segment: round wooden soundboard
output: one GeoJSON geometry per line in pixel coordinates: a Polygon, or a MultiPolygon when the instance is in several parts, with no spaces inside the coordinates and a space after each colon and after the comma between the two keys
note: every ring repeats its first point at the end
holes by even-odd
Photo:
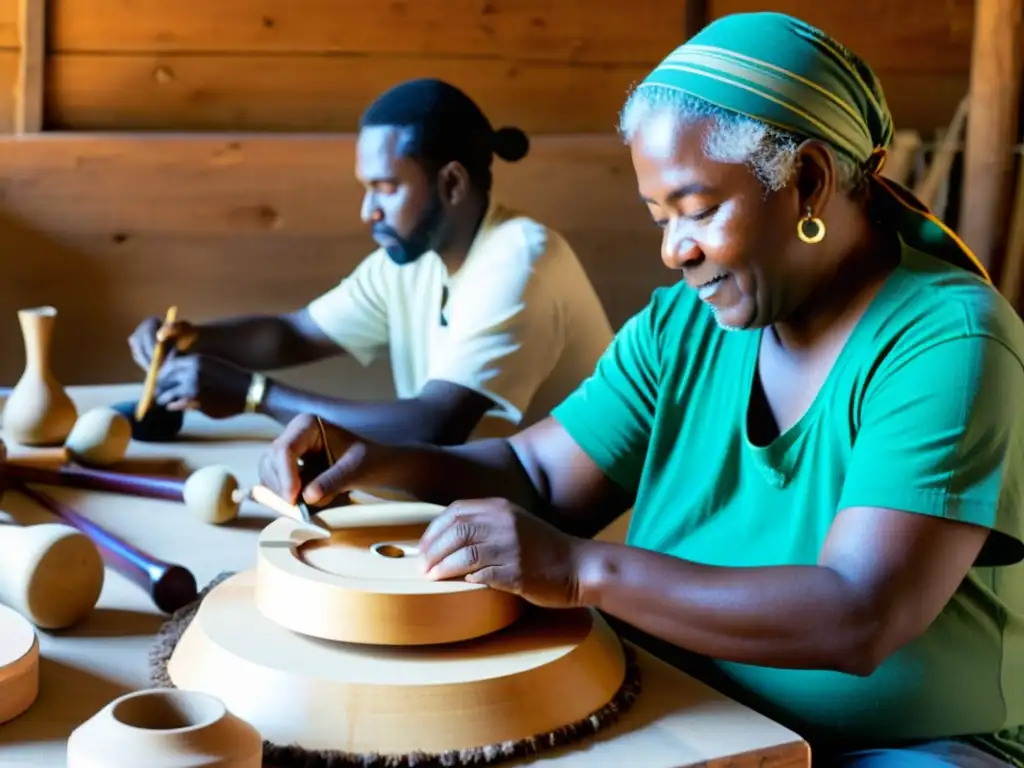
{"type": "Polygon", "coordinates": [[[267,618],[286,629],[326,640],[379,645],[422,645],[463,641],[496,632],[517,621],[526,603],[515,595],[461,580],[434,581],[427,578],[416,544],[429,523],[445,508],[420,502],[346,506],[326,510],[317,515],[318,527],[284,516],[267,525],[258,539],[255,597],[256,606],[267,618]]]}
{"type": "Polygon", "coordinates": [[[39,644],[35,629],[27,619],[9,607],[0,605],[0,723],[4,723],[21,715],[32,706],[38,696],[39,684],[39,644]]]}
{"type": "Polygon", "coordinates": [[[278,744],[362,754],[443,753],[519,742],[592,721],[597,713],[615,701],[627,678],[628,658],[619,638],[597,612],[586,609],[552,610],[528,607],[512,626],[473,640],[437,645],[388,646],[330,642],[288,630],[256,608],[257,573],[246,570],[216,585],[204,598],[167,661],[166,673],[175,688],[212,693],[237,715],[256,727],[266,740],[278,744]]]}

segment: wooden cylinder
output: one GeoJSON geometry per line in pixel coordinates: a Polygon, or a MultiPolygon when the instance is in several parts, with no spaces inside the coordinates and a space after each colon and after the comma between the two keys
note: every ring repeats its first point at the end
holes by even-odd
{"type": "Polygon", "coordinates": [[[12,487],[89,537],[97,547],[104,561],[119,573],[146,591],[158,609],[166,613],[170,613],[197,599],[197,584],[194,576],[189,570],[178,564],[164,562],[132,546],[69,507],[46,494],[19,482],[12,487]]]}
{"type": "Polygon", "coordinates": [[[65,523],[47,523],[25,527],[18,525],[0,525],[0,602],[16,610],[38,628],[50,630],[74,626],[91,614],[99,599],[103,586],[105,573],[102,559],[95,543],[82,532],[65,523]]]}

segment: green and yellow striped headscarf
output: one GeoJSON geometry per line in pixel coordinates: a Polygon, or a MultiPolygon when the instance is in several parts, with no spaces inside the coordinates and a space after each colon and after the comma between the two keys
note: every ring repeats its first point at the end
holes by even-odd
{"type": "Polygon", "coordinates": [[[961,240],[905,188],[878,175],[893,134],[892,118],[877,78],[866,64],[825,33],[791,16],[773,12],[731,14],[716,20],[670,54],[639,84],[638,89],[654,86],[685,92],[733,113],[741,114],[802,136],[827,142],[863,164],[872,182],[874,204],[893,223],[907,244],[989,278],[985,269],[961,240]]]}

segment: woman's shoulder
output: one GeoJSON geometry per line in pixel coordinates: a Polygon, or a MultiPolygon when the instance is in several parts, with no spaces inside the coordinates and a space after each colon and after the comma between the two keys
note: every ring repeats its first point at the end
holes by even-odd
{"type": "Polygon", "coordinates": [[[1012,306],[993,284],[978,275],[914,249],[905,247],[902,263],[891,276],[876,299],[872,310],[876,336],[885,336],[891,345],[919,344],[930,345],[968,338],[986,338],[1004,345],[1024,362],[1024,321],[1012,306]]]}

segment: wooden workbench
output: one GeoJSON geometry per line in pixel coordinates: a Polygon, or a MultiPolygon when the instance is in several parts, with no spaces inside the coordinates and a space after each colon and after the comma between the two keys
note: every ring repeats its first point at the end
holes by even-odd
{"type": "MultiPolygon", "coordinates": [[[[645,688],[633,708],[619,723],[594,738],[534,759],[504,763],[509,767],[528,764],[545,768],[578,768],[598,766],[628,766],[632,768],[681,768],[689,766],[792,768],[810,765],[810,750],[797,734],[728,698],[639,649],[645,688]]],[[[149,686],[147,653],[163,618],[139,588],[108,569],[98,608],[88,620],[73,630],[51,633],[41,632],[41,691],[35,705],[21,717],[0,727],[0,767],[64,768],[66,741],[71,731],[116,696],[149,686]]],[[[254,568],[257,534],[272,519],[261,508],[246,502],[237,521],[223,526],[208,526],[191,518],[182,504],[47,486],[46,491],[133,544],[162,559],[182,564],[192,570],[201,588],[222,571],[254,568]]],[[[180,442],[162,445],[132,442],[128,458],[178,458],[191,470],[213,463],[230,465],[243,487],[258,480],[258,459],[281,427],[263,416],[246,416],[218,422],[190,412],[180,442]]],[[[80,409],[136,398],[140,388],[134,385],[69,388],[80,409]]],[[[13,491],[0,499],[0,507],[23,525],[52,520],[48,513],[13,491]]]]}

